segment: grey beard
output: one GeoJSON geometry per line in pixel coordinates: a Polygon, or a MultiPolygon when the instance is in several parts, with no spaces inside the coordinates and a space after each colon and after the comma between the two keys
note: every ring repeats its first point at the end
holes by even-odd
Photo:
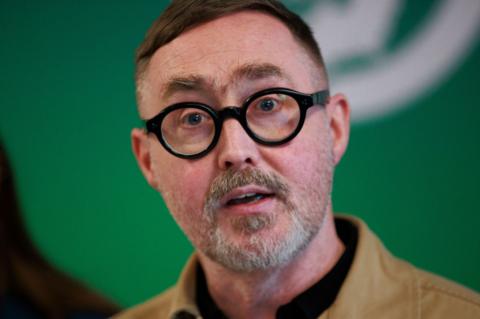
{"type": "MultiPolygon", "coordinates": [[[[295,214],[291,214],[292,220],[292,227],[286,237],[280,239],[270,238],[265,238],[255,233],[250,229],[251,233],[248,240],[248,246],[244,247],[231,242],[224,235],[220,229],[217,227],[211,235],[210,241],[212,245],[205,253],[211,258],[226,267],[234,271],[241,272],[250,272],[269,269],[283,265],[290,261],[301,251],[306,247],[316,232],[305,228],[299,221],[295,214]]],[[[244,218],[248,219],[247,223],[255,225],[265,225],[264,228],[269,226],[269,221],[259,221],[265,216],[249,216],[244,218]]]]}
{"type": "Polygon", "coordinates": [[[267,269],[285,264],[292,259],[305,248],[317,232],[321,225],[313,225],[307,220],[300,220],[301,213],[295,210],[294,205],[288,199],[289,189],[287,184],[281,181],[279,177],[273,174],[267,174],[258,169],[250,168],[240,171],[228,171],[214,180],[205,204],[204,211],[209,227],[207,244],[203,252],[213,260],[232,270],[239,272],[249,272],[267,269]],[[265,187],[275,194],[276,198],[283,203],[290,219],[290,227],[287,234],[280,238],[274,238],[261,236],[260,232],[274,226],[276,222],[276,214],[256,214],[234,218],[231,222],[232,228],[243,235],[248,236],[247,244],[240,245],[233,242],[227,237],[217,225],[216,212],[220,205],[220,199],[234,189],[248,185],[257,185],[265,187]]]}

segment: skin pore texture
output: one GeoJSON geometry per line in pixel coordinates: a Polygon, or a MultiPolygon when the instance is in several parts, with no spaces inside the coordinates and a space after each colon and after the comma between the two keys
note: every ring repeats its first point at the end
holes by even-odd
{"type": "MultiPolygon", "coordinates": [[[[280,146],[270,147],[255,143],[236,120],[230,118],[224,122],[219,142],[213,150],[205,156],[194,160],[180,159],[167,152],[153,135],[136,128],[132,132],[133,149],[140,167],[150,185],[161,193],[173,217],[197,250],[199,259],[206,276],[208,288],[217,305],[230,318],[274,318],[278,308],[318,281],[334,266],[344,249],[335,231],[331,203],[331,191],[334,167],[340,160],[348,144],[349,124],[349,106],[343,95],[333,95],[324,108],[315,106],[309,109],[302,131],[291,141],[280,146]],[[265,195],[258,200],[232,205],[230,201],[252,193],[265,195]]],[[[317,75],[322,73],[304,49],[280,21],[263,13],[244,11],[219,18],[190,29],[156,51],[140,84],[140,113],[143,119],[150,119],[167,106],[178,102],[193,101],[204,103],[219,109],[226,106],[241,105],[247,97],[260,90],[273,87],[285,87],[305,93],[311,93],[327,88],[327,80],[317,75]]]]}

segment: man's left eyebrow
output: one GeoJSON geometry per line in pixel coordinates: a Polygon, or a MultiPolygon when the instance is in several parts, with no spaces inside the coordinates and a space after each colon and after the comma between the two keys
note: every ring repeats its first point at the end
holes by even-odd
{"type": "Polygon", "coordinates": [[[260,63],[258,64],[254,63],[249,64],[245,64],[237,68],[233,73],[232,78],[232,83],[242,79],[253,80],[260,80],[268,78],[278,78],[285,79],[291,82],[291,79],[283,72],[281,68],[273,64],[269,63],[260,63]]]}

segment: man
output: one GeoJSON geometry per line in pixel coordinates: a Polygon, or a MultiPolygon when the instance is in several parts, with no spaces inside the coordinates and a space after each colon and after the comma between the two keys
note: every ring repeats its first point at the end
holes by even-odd
{"type": "Polygon", "coordinates": [[[330,95],[325,67],[318,47],[307,25],[278,2],[270,0],[242,0],[214,1],[182,0],[173,2],[151,28],[138,51],[136,78],[139,114],[146,122],[147,130],[137,129],[132,130],[133,149],[141,170],[150,185],[161,193],[172,215],[196,249],[175,287],[157,297],[122,314],[119,318],[437,318],[480,318],[480,299],[475,293],[415,268],[391,256],[362,221],[350,217],[334,218],[330,196],[334,169],[347,148],[349,132],[349,104],[342,94],[330,95]]]}

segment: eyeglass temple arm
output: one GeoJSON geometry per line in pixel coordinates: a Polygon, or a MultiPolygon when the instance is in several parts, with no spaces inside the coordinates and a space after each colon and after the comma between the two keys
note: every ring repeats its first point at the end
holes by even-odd
{"type": "Polygon", "coordinates": [[[328,101],[330,95],[329,90],[324,90],[313,94],[312,93],[313,105],[320,105],[324,106],[328,101]]]}

